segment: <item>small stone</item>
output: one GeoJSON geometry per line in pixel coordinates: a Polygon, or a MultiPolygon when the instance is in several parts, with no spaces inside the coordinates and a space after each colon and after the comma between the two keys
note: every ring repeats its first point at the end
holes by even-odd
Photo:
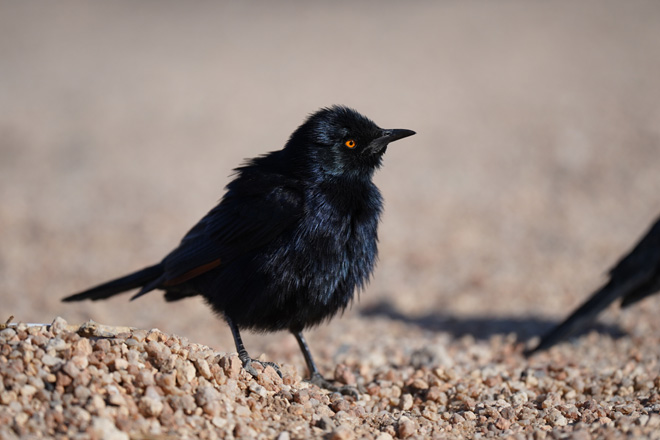
{"type": "Polygon", "coordinates": [[[214,387],[210,386],[199,387],[195,395],[195,400],[198,406],[202,407],[216,401],[220,400],[221,395],[214,387]]]}
{"type": "Polygon", "coordinates": [[[628,415],[632,414],[635,410],[635,406],[631,404],[628,404],[624,405],[620,405],[615,408],[623,414],[628,415]]]}
{"type": "Polygon", "coordinates": [[[189,361],[184,361],[182,362],[178,362],[176,366],[176,370],[177,380],[180,386],[181,385],[191,382],[195,377],[196,373],[196,369],[193,364],[189,361]]]}
{"type": "Polygon", "coordinates": [[[343,364],[337,364],[336,369],[335,367],[334,377],[337,382],[348,385],[352,385],[356,384],[356,378],[354,373],[350,369],[350,368],[343,364]]]}
{"type": "Polygon", "coordinates": [[[64,350],[68,348],[66,341],[65,341],[59,337],[55,337],[55,338],[49,340],[45,348],[46,352],[51,353],[58,352],[64,350]]]}
{"type": "Polygon", "coordinates": [[[344,412],[349,410],[350,408],[350,404],[345,399],[341,398],[339,398],[331,403],[331,407],[333,411],[337,412],[344,411],[344,412]]]}
{"type": "Polygon", "coordinates": [[[72,419],[73,419],[75,425],[76,425],[80,426],[85,425],[90,421],[91,417],[91,416],[85,409],[78,407],[74,407],[72,411],[73,413],[72,419]]]}
{"type": "Polygon", "coordinates": [[[401,416],[398,423],[397,433],[400,438],[406,438],[415,434],[416,428],[415,424],[411,419],[406,416],[401,416]]]}
{"type": "Polygon", "coordinates": [[[428,390],[426,395],[426,399],[431,401],[438,402],[441,400],[441,395],[445,395],[444,394],[440,389],[439,387],[435,386],[431,386],[428,390]]]}
{"type": "Polygon", "coordinates": [[[179,410],[186,414],[190,414],[194,413],[197,408],[194,397],[190,395],[187,394],[183,395],[168,395],[167,399],[172,408],[175,412],[179,410]]]}
{"type": "Polygon", "coordinates": [[[37,388],[32,385],[27,384],[29,385],[24,385],[20,390],[20,395],[29,398],[33,396],[37,391],[37,388]]]}
{"type": "Polygon", "coordinates": [[[251,411],[247,406],[241,405],[240,404],[235,406],[235,414],[240,417],[246,417],[246,418],[251,416],[251,411]]]}
{"type": "Polygon", "coordinates": [[[110,385],[107,387],[108,395],[108,401],[111,405],[120,406],[125,406],[125,400],[116,385],[110,385]]]}
{"type": "Polygon", "coordinates": [[[224,371],[227,376],[232,379],[237,379],[242,369],[242,365],[240,361],[237,356],[225,355],[220,359],[220,364],[224,371]]]}
{"type": "Polygon", "coordinates": [[[89,362],[86,355],[76,355],[71,358],[70,362],[71,362],[78,368],[82,370],[88,367],[89,363],[89,362]]]}
{"type": "Polygon", "coordinates": [[[156,398],[146,395],[140,398],[139,405],[140,412],[144,415],[148,417],[156,417],[160,415],[163,411],[164,405],[160,397],[156,398]]]}
{"type": "Polygon", "coordinates": [[[145,340],[149,342],[154,341],[158,342],[157,341],[161,340],[162,343],[167,338],[161,339],[164,336],[160,330],[156,329],[152,329],[148,331],[146,335],[145,340]]]}
{"type": "Polygon", "coordinates": [[[660,415],[656,414],[649,414],[649,419],[646,425],[647,426],[651,428],[660,428],[660,415]]]}
{"type": "Polygon", "coordinates": [[[243,423],[237,423],[234,429],[234,436],[237,438],[242,438],[251,439],[256,438],[257,433],[254,429],[247,425],[243,423]]]}
{"type": "Polygon", "coordinates": [[[114,370],[116,371],[123,370],[127,369],[129,364],[127,360],[123,358],[116,358],[114,361],[114,370]]]}
{"type": "Polygon", "coordinates": [[[106,339],[98,339],[93,345],[93,351],[99,351],[105,353],[109,352],[111,348],[110,340],[106,339]]]}
{"type": "Polygon", "coordinates": [[[65,373],[73,379],[74,379],[80,375],[81,371],[81,369],[77,367],[75,362],[72,360],[67,361],[62,368],[62,369],[65,373]]]}
{"type": "Polygon", "coordinates": [[[399,407],[401,410],[406,411],[410,410],[413,406],[413,398],[411,394],[405,394],[400,397],[399,407]]]}
{"type": "Polygon", "coordinates": [[[279,386],[283,383],[283,380],[272,366],[267,365],[257,378],[258,383],[263,386],[270,391],[275,391],[279,390],[279,386]]]}
{"type": "Polygon", "coordinates": [[[290,434],[286,431],[282,431],[276,438],[276,440],[290,440],[290,434]]]}
{"type": "Polygon", "coordinates": [[[355,438],[355,434],[352,429],[345,425],[341,425],[336,428],[326,437],[330,440],[351,440],[355,438]]]}
{"type": "Polygon", "coordinates": [[[66,387],[72,383],[73,379],[67,374],[66,374],[62,371],[58,371],[56,375],[57,378],[56,381],[57,386],[66,387]]]}
{"type": "Polygon", "coordinates": [[[86,407],[89,412],[98,414],[101,410],[105,408],[106,406],[105,402],[101,396],[97,394],[93,395],[92,395],[87,406],[86,407]]]}
{"type": "Polygon", "coordinates": [[[411,386],[416,389],[419,390],[425,390],[429,388],[429,386],[427,382],[420,378],[416,378],[412,383],[411,386]]]}
{"type": "Polygon", "coordinates": [[[249,386],[250,391],[259,396],[263,398],[266,398],[268,394],[266,389],[261,385],[254,381],[252,381],[249,386]]]}
{"type": "Polygon", "coordinates": [[[136,329],[131,331],[131,338],[132,338],[138,342],[141,342],[145,340],[148,333],[148,331],[146,330],[140,329],[136,329]]]}
{"type": "Polygon", "coordinates": [[[135,378],[135,384],[140,387],[145,387],[156,384],[155,383],[153,372],[148,370],[144,369],[139,371],[135,378]]]}
{"type": "Polygon", "coordinates": [[[328,415],[322,415],[316,424],[317,427],[325,431],[329,431],[334,429],[335,425],[332,420],[328,415]]]}
{"type": "Polygon", "coordinates": [[[68,324],[67,321],[62,318],[58,316],[53,321],[50,326],[50,330],[53,334],[54,335],[58,335],[66,331],[66,328],[68,324]]]}
{"type": "Polygon", "coordinates": [[[590,434],[588,430],[584,429],[580,430],[574,431],[570,434],[570,439],[573,440],[590,440],[592,439],[592,435],[590,434]]]}
{"type": "Polygon", "coordinates": [[[506,419],[508,420],[512,420],[515,416],[515,411],[510,407],[505,407],[500,410],[500,412],[501,416],[506,419]]]}
{"type": "Polygon", "coordinates": [[[560,408],[563,415],[574,422],[580,418],[580,413],[575,405],[570,404],[570,405],[561,406],[560,408]]]}
{"type": "Polygon", "coordinates": [[[24,412],[20,412],[14,417],[14,421],[17,427],[24,427],[29,418],[28,414],[24,412]]]}
{"type": "Polygon", "coordinates": [[[140,342],[133,338],[127,338],[125,342],[126,346],[132,349],[133,349],[137,348],[140,344],[140,342]]]}
{"type": "Polygon", "coordinates": [[[463,417],[467,420],[473,421],[476,420],[477,417],[475,413],[471,411],[466,411],[463,413],[463,417]]]}
{"type": "Polygon", "coordinates": [[[158,385],[166,391],[171,392],[176,390],[176,372],[172,371],[172,372],[164,374],[165,373],[157,373],[155,377],[156,384],[158,385]]]}
{"type": "Polygon", "coordinates": [[[525,404],[528,400],[528,395],[524,392],[520,391],[511,395],[510,400],[512,405],[517,406],[525,404]]]}
{"type": "Polygon", "coordinates": [[[437,413],[437,408],[431,407],[425,407],[422,412],[422,416],[427,419],[433,422],[437,422],[440,418],[440,416],[438,412],[437,413]]]}
{"type": "Polygon", "coordinates": [[[73,352],[73,356],[82,356],[86,358],[89,354],[91,354],[93,350],[90,342],[88,338],[82,338],[72,344],[73,352]]]}
{"type": "Polygon", "coordinates": [[[542,408],[545,409],[552,408],[559,404],[560,400],[560,397],[558,393],[551,392],[546,395],[542,402],[542,408]]]}
{"type": "Polygon", "coordinates": [[[156,366],[159,366],[165,363],[166,360],[169,359],[172,354],[171,350],[165,344],[154,341],[149,341],[146,346],[145,349],[147,353],[153,361],[155,361],[156,366]]]}
{"type": "Polygon", "coordinates": [[[545,419],[550,425],[555,426],[566,426],[568,423],[567,419],[563,416],[559,410],[552,408],[545,418],[545,419]]]}
{"type": "Polygon", "coordinates": [[[498,429],[502,430],[506,430],[510,428],[511,422],[510,421],[502,417],[501,417],[496,420],[495,425],[498,429]]]}
{"type": "Polygon", "coordinates": [[[227,419],[225,418],[219,417],[217,416],[212,418],[211,422],[213,425],[214,426],[218,428],[224,428],[227,424],[227,419]]]}
{"type": "Polygon", "coordinates": [[[308,403],[309,401],[309,391],[306,389],[296,391],[293,395],[293,398],[294,402],[304,405],[308,403]]]}
{"type": "Polygon", "coordinates": [[[87,402],[87,401],[91,395],[91,391],[88,387],[80,385],[77,385],[74,390],[74,394],[79,401],[82,402],[87,402]]]}
{"type": "Polygon", "coordinates": [[[94,417],[92,423],[92,427],[93,431],[97,438],[104,440],[129,440],[129,435],[119,430],[115,425],[111,419],[99,417],[94,417]]]}
{"type": "Polygon", "coordinates": [[[208,363],[205,359],[204,359],[199,358],[194,360],[194,363],[197,370],[201,376],[210,381],[213,377],[213,373],[212,375],[211,369],[208,363]]]}
{"type": "Polygon", "coordinates": [[[12,328],[6,328],[0,331],[0,342],[7,342],[11,340],[15,337],[17,336],[17,335],[16,331],[12,328]]]}
{"type": "Polygon", "coordinates": [[[165,406],[163,402],[163,398],[159,392],[159,388],[152,386],[148,386],[145,391],[138,404],[138,408],[142,414],[148,417],[158,417],[162,413],[165,406]]]}
{"type": "Polygon", "coordinates": [[[12,402],[16,401],[17,397],[17,393],[13,390],[9,391],[6,390],[0,393],[0,404],[4,405],[8,405],[12,402]]]}

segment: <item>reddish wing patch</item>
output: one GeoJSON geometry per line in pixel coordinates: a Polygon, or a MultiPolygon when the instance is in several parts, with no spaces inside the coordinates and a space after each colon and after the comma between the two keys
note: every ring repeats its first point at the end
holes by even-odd
{"type": "Polygon", "coordinates": [[[163,286],[171,286],[179,284],[189,280],[217,267],[221,264],[221,259],[217,259],[206,264],[202,265],[187,272],[177,277],[167,281],[163,283],[163,286]]]}

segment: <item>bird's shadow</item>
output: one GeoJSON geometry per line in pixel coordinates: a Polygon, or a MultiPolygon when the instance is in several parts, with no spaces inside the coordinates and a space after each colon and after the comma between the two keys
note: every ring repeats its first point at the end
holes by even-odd
{"type": "MultiPolygon", "coordinates": [[[[400,311],[388,301],[381,301],[372,305],[367,306],[359,311],[361,316],[370,317],[383,317],[415,326],[428,331],[447,333],[457,338],[469,335],[476,339],[487,340],[492,336],[498,334],[515,334],[518,341],[526,341],[534,337],[541,336],[545,334],[561,322],[534,316],[524,317],[499,317],[485,316],[457,317],[446,314],[435,312],[413,315],[408,315],[400,311]]],[[[605,324],[596,322],[582,331],[575,334],[574,338],[593,331],[611,336],[615,340],[628,334],[616,324],[605,324]]]]}

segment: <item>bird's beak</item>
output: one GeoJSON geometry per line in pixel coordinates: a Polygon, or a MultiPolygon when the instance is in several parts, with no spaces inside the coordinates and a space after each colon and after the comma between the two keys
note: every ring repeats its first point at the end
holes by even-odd
{"type": "Polygon", "coordinates": [[[391,142],[407,137],[414,135],[416,132],[411,130],[403,129],[383,129],[381,136],[372,141],[369,145],[364,151],[373,154],[381,153],[387,146],[391,142]]]}
{"type": "Polygon", "coordinates": [[[388,143],[407,137],[414,135],[416,132],[411,130],[403,129],[390,129],[388,130],[383,130],[382,136],[376,140],[383,140],[388,143]]]}

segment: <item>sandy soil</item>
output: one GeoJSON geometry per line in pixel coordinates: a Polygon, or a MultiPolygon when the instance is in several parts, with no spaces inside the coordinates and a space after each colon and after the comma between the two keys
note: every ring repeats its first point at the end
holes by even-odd
{"type": "MultiPolygon", "coordinates": [[[[660,5],[655,2],[363,2],[356,3],[183,4],[163,2],[64,3],[2,2],[0,11],[0,311],[20,321],[50,323],[56,315],[78,324],[90,318],[106,324],[159,329],[226,353],[234,350],[229,330],[197,299],[166,305],[156,292],[130,304],[125,296],[101,303],[61,304],[60,297],[159,260],[219,198],[232,170],[242,159],[281,147],[293,129],[314,109],[337,103],[353,106],[383,126],[415,129],[419,135],[390,149],[376,179],[387,203],[381,230],[380,262],[371,285],[347,314],[310,333],[308,339],[323,369],[331,375],[337,362],[356,368],[356,354],[404,348],[397,365],[409,365],[411,353],[422,348],[484,351],[456,371],[482,370],[492,365],[507,372],[570,365],[588,368],[594,381],[631,361],[652,379],[659,374],[660,300],[651,298],[622,313],[615,306],[602,316],[598,332],[528,361],[514,355],[510,364],[500,362],[501,337],[511,349],[550,328],[604,281],[604,273],[638,238],[660,212],[660,5]]],[[[304,364],[291,335],[244,335],[250,353],[292,366],[304,375],[304,364]]],[[[643,393],[635,396],[638,414],[655,411],[643,393]]],[[[569,433],[574,423],[551,428],[569,433]]],[[[613,421],[611,433],[627,432],[613,421]]]]}

